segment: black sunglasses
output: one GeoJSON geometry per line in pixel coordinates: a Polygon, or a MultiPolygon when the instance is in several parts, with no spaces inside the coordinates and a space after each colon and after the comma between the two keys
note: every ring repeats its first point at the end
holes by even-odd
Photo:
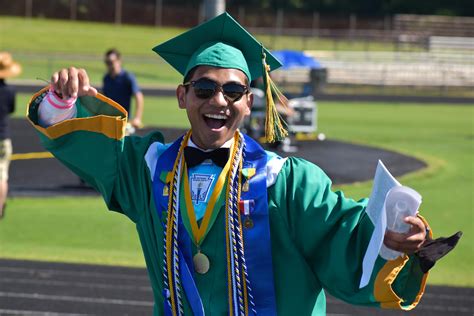
{"type": "Polygon", "coordinates": [[[240,100],[249,90],[247,86],[232,82],[226,83],[222,86],[212,80],[206,78],[202,78],[195,81],[191,81],[183,84],[185,86],[191,85],[197,98],[204,99],[208,99],[212,97],[219,91],[223,93],[225,99],[229,102],[236,102],[240,100]]]}

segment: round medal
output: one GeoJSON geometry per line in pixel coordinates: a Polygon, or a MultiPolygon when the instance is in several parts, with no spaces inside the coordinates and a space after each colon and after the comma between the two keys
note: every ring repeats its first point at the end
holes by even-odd
{"type": "Polygon", "coordinates": [[[206,274],[209,270],[210,266],[210,262],[207,256],[204,254],[200,252],[199,252],[195,254],[193,258],[193,262],[195,271],[200,274],[206,274]]]}
{"type": "Polygon", "coordinates": [[[252,228],[254,224],[253,225],[253,221],[250,217],[246,217],[248,218],[245,218],[244,223],[244,227],[248,229],[252,228]]]}

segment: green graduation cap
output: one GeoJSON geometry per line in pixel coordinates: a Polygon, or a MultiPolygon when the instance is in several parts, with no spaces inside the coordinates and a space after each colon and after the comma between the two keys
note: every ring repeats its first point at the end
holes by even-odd
{"type": "Polygon", "coordinates": [[[205,65],[226,68],[233,68],[242,70],[250,80],[263,76],[262,58],[262,49],[266,56],[266,63],[270,66],[270,70],[274,70],[281,66],[281,63],[235,20],[228,13],[224,13],[204,23],[195,27],[188,31],[153,48],[153,50],[184,76],[194,67],[200,65],[205,65]]]}
{"type": "Polygon", "coordinates": [[[267,103],[265,131],[266,139],[270,142],[281,139],[287,135],[284,125],[276,109],[272,94],[275,93],[283,104],[286,99],[276,87],[267,73],[278,68],[282,65],[272,54],[234,19],[228,13],[224,13],[204,23],[153,48],[153,50],[185,77],[192,68],[201,65],[214,66],[216,67],[238,69],[245,73],[249,81],[263,76],[267,103]]]}

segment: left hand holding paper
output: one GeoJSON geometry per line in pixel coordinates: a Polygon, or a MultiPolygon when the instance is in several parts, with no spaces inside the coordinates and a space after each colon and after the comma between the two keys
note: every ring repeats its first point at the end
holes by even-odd
{"type": "Polygon", "coordinates": [[[403,253],[410,254],[415,252],[419,250],[422,246],[426,239],[426,227],[422,220],[415,216],[409,216],[404,219],[405,223],[410,225],[409,231],[405,233],[399,233],[387,230],[384,237],[384,244],[389,248],[397,251],[403,253]]]}

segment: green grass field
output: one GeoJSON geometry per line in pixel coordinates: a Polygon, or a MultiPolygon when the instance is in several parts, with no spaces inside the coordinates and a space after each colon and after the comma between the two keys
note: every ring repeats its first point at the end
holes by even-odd
{"type": "MultiPolygon", "coordinates": [[[[319,129],[330,138],[382,147],[418,157],[428,162],[429,167],[422,171],[402,177],[401,182],[418,190],[423,196],[422,213],[428,218],[436,236],[444,236],[461,229],[465,234],[457,249],[450,255],[437,264],[431,275],[430,283],[474,286],[474,275],[472,270],[474,247],[471,242],[474,231],[473,211],[474,167],[473,163],[474,143],[474,110],[473,106],[400,104],[320,102],[319,107],[319,129]]],[[[14,198],[9,203],[8,215],[0,224],[0,256],[5,257],[128,265],[139,266],[144,264],[140,248],[133,225],[119,215],[107,212],[100,198],[69,199],[65,198],[14,198]]],[[[151,98],[146,98],[145,123],[149,125],[186,127],[188,123],[184,112],[178,109],[173,98],[151,98]]],[[[348,195],[356,199],[369,195],[372,183],[359,183],[340,187],[348,195]]],[[[29,96],[23,94],[18,96],[18,103],[24,105],[29,96]]],[[[15,116],[23,116],[24,106],[19,106],[15,116]]]]}
{"type": "MultiPolygon", "coordinates": [[[[97,54],[101,55],[107,48],[116,47],[122,50],[124,54],[142,56],[151,53],[151,48],[160,43],[184,31],[185,29],[165,27],[156,27],[129,25],[115,25],[104,23],[43,19],[27,19],[16,17],[7,17],[1,16],[0,21],[1,26],[0,33],[0,49],[15,49],[15,51],[40,52],[52,53],[97,54]]],[[[369,42],[354,40],[341,40],[335,45],[333,40],[323,39],[316,37],[309,38],[284,36],[257,35],[257,39],[270,49],[279,49],[290,48],[298,50],[308,49],[329,50],[354,50],[359,51],[368,49],[373,50],[386,51],[395,49],[391,44],[373,41],[369,42]]]]}
{"type": "MultiPolygon", "coordinates": [[[[12,51],[15,57],[23,66],[24,70],[19,79],[25,79],[34,80],[38,77],[48,79],[52,72],[58,69],[72,65],[88,69],[92,82],[100,83],[105,69],[103,62],[103,52],[112,47],[117,47],[123,54],[125,67],[135,73],[140,83],[176,83],[181,79],[174,70],[163,62],[152,50],[154,46],[182,32],[182,29],[163,27],[158,28],[154,27],[124,25],[118,26],[103,23],[83,22],[73,22],[61,20],[33,19],[28,19],[13,17],[0,17],[0,50],[12,51]]],[[[257,36],[269,49],[278,49],[359,50],[381,50],[385,51],[395,49],[391,43],[368,42],[344,40],[338,41],[336,46],[334,41],[326,39],[293,37],[283,36],[277,37],[265,35],[257,36]]]]}

